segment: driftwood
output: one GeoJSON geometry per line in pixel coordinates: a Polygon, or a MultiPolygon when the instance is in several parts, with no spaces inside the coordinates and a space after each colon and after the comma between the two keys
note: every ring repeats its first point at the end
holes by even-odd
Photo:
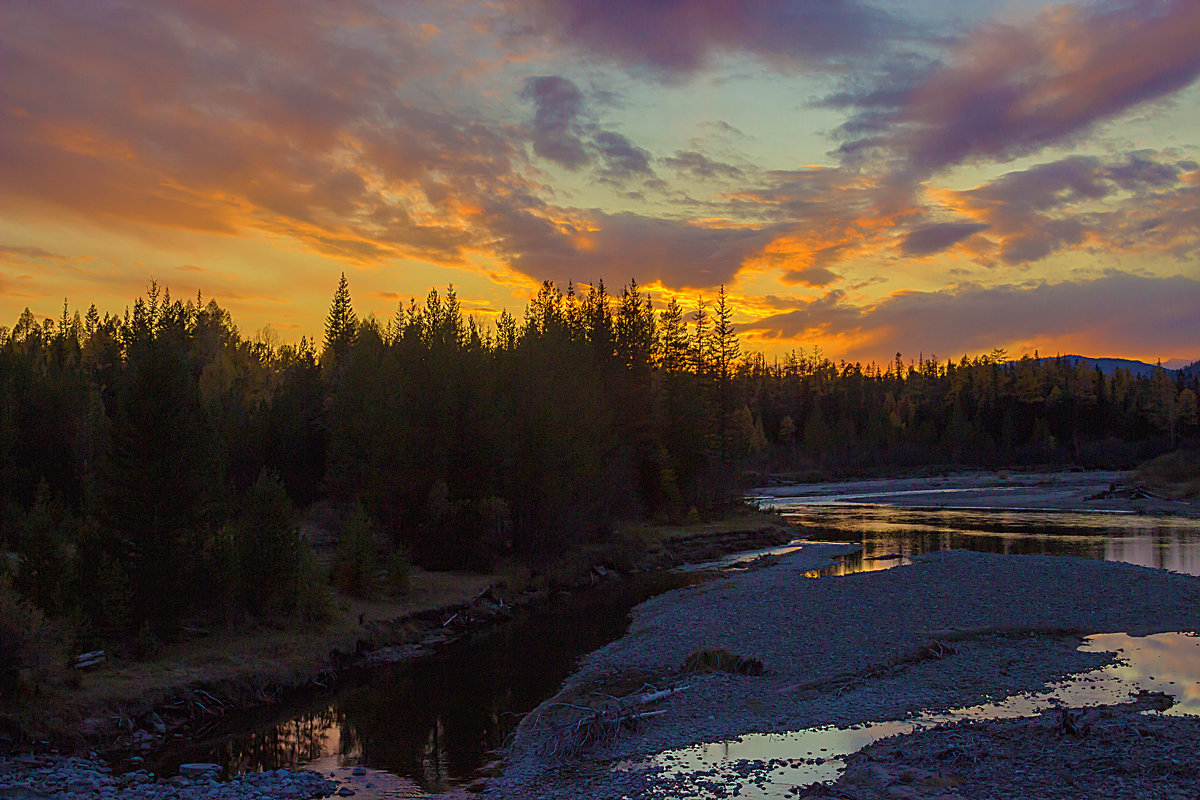
{"type": "Polygon", "coordinates": [[[104,649],[81,654],[75,657],[72,665],[74,669],[85,669],[93,667],[105,662],[107,659],[104,649]]]}
{"type": "MultiPolygon", "coordinates": [[[[624,729],[634,729],[641,721],[665,714],[665,710],[644,710],[645,706],[652,704],[687,689],[687,684],[659,690],[653,689],[621,697],[598,695],[603,701],[597,706],[560,702],[552,702],[545,705],[542,714],[551,709],[566,709],[580,713],[568,715],[574,718],[557,724],[542,745],[543,754],[548,757],[559,755],[573,757],[590,746],[612,744],[624,729]]],[[[540,714],[534,721],[534,728],[543,720],[540,714]]]]}
{"type": "Polygon", "coordinates": [[[1119,498],[1126,499],[1142,499],[1167,500],[1168,498],[1141,485],[1133,484],[1114,484],[1108,489],[1086,497],[1085,500],[1099,500],[1119,498]]]}

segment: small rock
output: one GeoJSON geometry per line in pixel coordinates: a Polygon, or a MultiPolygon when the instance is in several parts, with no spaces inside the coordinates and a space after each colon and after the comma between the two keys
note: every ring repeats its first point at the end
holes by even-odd
{"type": "Polygon", "coordinates": [[[205,777],[214,777],[220,774],[222,768],[219,764],[211,763],[188,763],[180,765],[179,772],[180,776],[189,779],[197,779],[205,777]]]}
{"type": "Polygon", "coordinates": [[[356,791],[347,786],[343,786],[338,789],[337,794],[340,796],[346,797],[355,795],[356,791]]]}
{"type": "Polygon", "coordinates": [[[157,713],[151,712],[147,717],[147,721],[154,732],[160,735],[165,735],[166,731],[166,726],[164,722],[157,713]]]}
{"type": "Polygon", "coordinates": [[[352,775],[357,776],[363,776],[367,774],[367,769],[363,766],[355,766],[352,771],[352,775]]]}

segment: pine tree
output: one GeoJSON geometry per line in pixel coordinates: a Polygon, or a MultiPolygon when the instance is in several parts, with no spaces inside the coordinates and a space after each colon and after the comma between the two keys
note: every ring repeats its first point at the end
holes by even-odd
{"type": "Polygon", "coordinates": [[[696,310],[692,316],[695,328],[691,348],[692,371],[697,375],[704,375],[708,373],[710,367],[709,358],[709,316],[706,303],[702,297],[698,297],[696,310]]]}
{"type": "Polygon", "coordinates": [[[688,347],[686,326],[682,309],[676,298],[672,297],[664,310],[659,314],[660,324],[661,368],[668,372],[677,372],[687,368],[688,347]]]}
{"type": "Polygon", "coordinates": [[[241,512],[234,526],[234,545],[243,600],[250,611],[255,614],[270,613],[286,614],[295,609],[298,597],[298,583],[302,546],[296,512],[278,475],[264,467],[244,497],[241,512]]]}
{"type": "Polygon", "coordinates": [[[724,383],[729,381],[734,364],[740,353],[740,345],[732,321],[732,309],[728,304],[724,286],[720,287],[713,315],[713,327],[708,340],[708,347],[710,355],[710,363],[718,380],[724,383]]]}
{"type": "Polygon", "coordinates": [[[322,357],[323,362],[329,359],[336,361],[343,360],[354,340],[357,330],[357,319],[351,303],[347,280],[344,271],[340,277],[326,321],[325,330],[325,347],[322,357]]]}
{"type": "Polygon", "coordinates": [[[651,367],[655,356],[658,337],[656,319],[653,313],[651,301],[648,296],[643,300],[635,280],[624,288],[618,308],[614,327],[615,347],[622,365],[627,369],[640,371],[651,367]]]}

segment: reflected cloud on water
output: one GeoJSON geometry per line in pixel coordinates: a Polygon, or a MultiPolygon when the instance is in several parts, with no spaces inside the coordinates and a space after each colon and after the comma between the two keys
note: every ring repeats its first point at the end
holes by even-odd
{"type": "Polygon", "coordinates": [[[987,720],[1029,717],[1063,706],[1074,707],[1125,703],[1139,692],[1161,692],[1172,697],[1176,703],[1164,712],[1142,712],[1200,716],[1200,637],[1190,633],[1171,632],[1136,638],[1120,632],[1088,636],[1079,649],[1088,652],[1116,652],[1119,660],[1114,664],[1079,674],[1049,686],[1045,692],[1014,695],[997,702],[933,713],[928,711],[908,719],[876,721],[845,728],[827,726],[776,734],[753,734],[730,740],[664,752],[641,764],[623,764],[618,768],[629,769],[656,767],[677,778],[700,774],[699,789],[708,779],[731,790],[737,786],[739,796],[749,800],[787,797],[797,787],[836,780],[845,766],[843,758],[881,739],[939,725],[972,720],[987,720]]]}

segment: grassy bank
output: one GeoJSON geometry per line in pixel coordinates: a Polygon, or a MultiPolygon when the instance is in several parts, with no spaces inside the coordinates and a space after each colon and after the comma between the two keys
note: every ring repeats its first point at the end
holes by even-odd
{"type": "Polygon", "coordinates": [[[443,631],[453,635],[457,629],[441,625],[492,585],[510,602],[535,603],[558,591],[589,585],[614,572],[668,568],[684,562],[709,560],[727,552],[787,541],[791,534],[779,517],[741,507],[727,510],[719,518],[680,525],[628,525],[619,530],[608,540],[572,554],[541,571],[510,563],[489,574],[433,572],[413,567],[404,595],[367,601],[336,594],[333,620],[320,627],[249,625],[192,633],[144,660],[112,659],[95,668],[82,671],[60,668],[46,673],[33,691],[2,713],[15,740],[52,740],[61,745],[71,743],[122,747],[142,729],[161,740],[165,736],[230,709],[274,702],[283,691],[335,679],[335,669],[354,663],[358,655],[375,648],[412,643],[443,631]]]}
{"type": "Polygon", "coordinates": [[[411,572],[409,589],[403,596],[367,601],[336,594],[332,620],[315,627],[253,624],[190,633],[144,660],[113,658],[93,669],[79,671],[66,668],[46,675],[33,692],[3,713],[27,738],[67,741],[81,735],[106,743],[156,709],[172,708],[176,726],[200,714],[216,714],[228,708],[273,701],[280,690],[307,685],[364,647],[372,646],[379,630],[395,628],[403,632],[403,620],[465,603],[489,585],[503,582],[509,575],[428,572],[415,567],[411,572]]]}
{"type": "Polygon", "coordinates": [[[1178,450],[1155,458],[1138,466],[1134,474],[1137,481],[1143,485],[1160,493],[1169,499],[1187,501],[1200,499],[1200,450],[1178,450]]]}

